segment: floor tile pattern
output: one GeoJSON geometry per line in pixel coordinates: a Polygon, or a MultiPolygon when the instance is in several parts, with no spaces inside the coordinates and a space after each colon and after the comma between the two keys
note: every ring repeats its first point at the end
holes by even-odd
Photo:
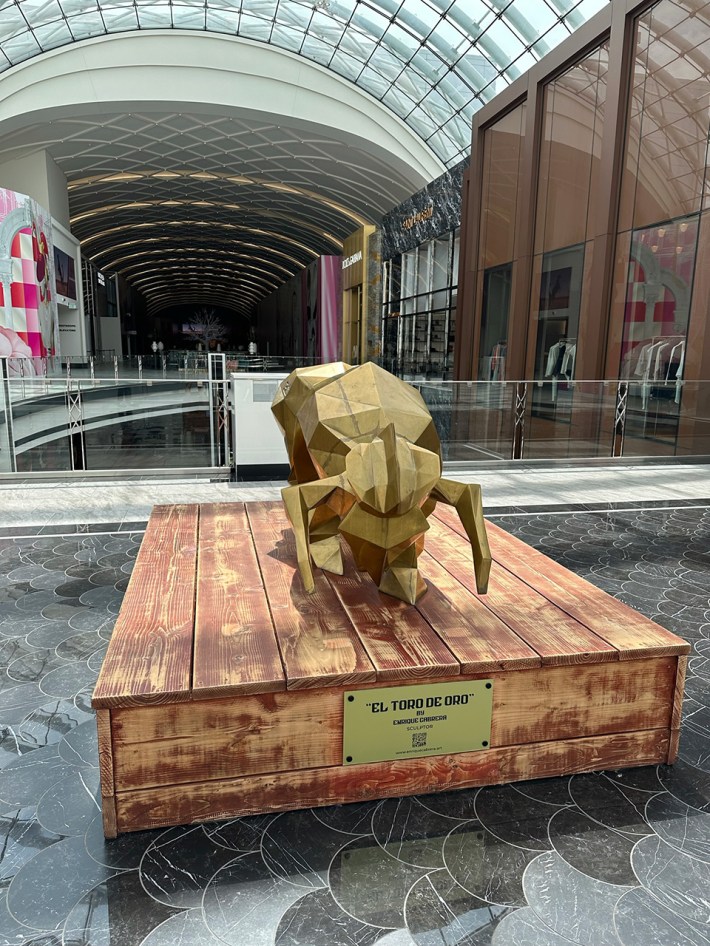
{"type": "Polygon", "coordinates": [[[95,728],[89,699],[141,539],[140,525],[67,529],[68,535],[0,535],[0,946],[402,946],[710,946],[710,507],[577,509],[501,514],[499,524],[692,643],[680,759],[677,764],[266,816],[134,834],[106,843],[101,832],[95,728]]]}

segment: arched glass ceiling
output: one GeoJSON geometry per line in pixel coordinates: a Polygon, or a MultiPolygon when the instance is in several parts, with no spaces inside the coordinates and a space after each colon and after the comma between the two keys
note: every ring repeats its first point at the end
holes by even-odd
{"type": "Polygon", "coordinates": [[[319,63],[349,80],[381,101],[416,131],[446,164],[456,163],[469,149],[471,118],[475,111],[601,8],[609,0],[0,0],[0,72],[58,46],[101,35],[134,30],[171,28],[220,32],[271,44],[319,63]]]}

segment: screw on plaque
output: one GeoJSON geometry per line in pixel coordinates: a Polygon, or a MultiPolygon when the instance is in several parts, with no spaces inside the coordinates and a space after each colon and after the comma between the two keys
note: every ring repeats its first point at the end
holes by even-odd
{"type": "Polygon", "coordinates": [[[353,702],[355,698],[351,695],[348,696],[348,701],[351,702],[353,702]]]}
{"type": "Polygon", "coordinates": [[[351,762],[353,761],[353,757],[351,756],[347,756],[346,758],[346,762],[351,762]]]}

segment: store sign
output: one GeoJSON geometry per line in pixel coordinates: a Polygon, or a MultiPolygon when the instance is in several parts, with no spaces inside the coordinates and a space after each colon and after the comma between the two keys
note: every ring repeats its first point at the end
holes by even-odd
{"type": "Polygon", "coordinates": [[[404,759],[488,749],[490,742],[493,688],[490,679],[440,684],[420,685],[349,691],[344,694],[343,765],[404,759]]]}
{"type": "Polygon", "coordinates": [[[419,223],[429,220],[433,217],[434,205],[430,204],[428,207],[421,211],[411,215],[402,221],[402,230],[409,230],[419,223]]]}
{"type": "Polygon", "coordinates": [[[342,269],[344,270],[357,263],[362,260],[362,251],[357,251],[357,252],[348,257],[344,258],[342,261],[342,269]]]}

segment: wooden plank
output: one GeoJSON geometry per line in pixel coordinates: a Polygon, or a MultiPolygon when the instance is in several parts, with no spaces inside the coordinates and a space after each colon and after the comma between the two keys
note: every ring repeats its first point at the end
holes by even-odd
{"type": "Polygon", "coordinates": [[[107,839],[116,838],[119,830],[117,826],[117,811],[116,796],[101,796],[102,823],[104,835],[107,839]]]}
{"type": "Polygon", "coordinates": [[[366,683],[375,679],[375,670],[352,624],[321,571],[314,568],[316,590],[310,595],[304,591],[297,569],[295,546],[292,530],[281,503],[249,503],[246,508],[264,584],[267,589],[273,622],[289,689],[316,688],[337,685],[366,683]]]}
{"type": "MultiPolygon", "coordinates": [[[[247,696],[234,700],[216,700],[142,708],[112,710],[115,782],[123,789],[191,782],[292,769],[302,769],[338,765],[342,758],[343,694],[348,687],[332,687],[318,691],[306,690],[247,696]]],[[[676,676],[676,658],[670,657],[629,662],[549,667],[492,674],[493,700],[491,747],[515,745],[655,728],[669,729],[676,676]]],[[[430,678],[423,682],[435,684],[442,678],[430,678]]],[[[379,689],[386,681],[363,689],[379,689]]]]}
{"type": "Polygon", "coordinates": [[[99,709],[96,712],[98,751],[100,777],[101,795],[109,797],[113,796],[115,792],[114,779],[114,769],[111,724],[111,710],[99,709]]]}
{"type": "Polygon", "coordinates": [[[94,707],[105,707],[190,700],[191,691],[192,642],[194,619],[198,507],[194,505],[154,506],[91,702],[94,707]]]}
{"type": "Polygon", "coordinates": [[[195,699],[231,694],[269,692],[286,689],[286,682],[267,599],[243,502],[200,505],[192,694],[195,699]]]}
{"type": "Polygon", "coordinates": [[[682,710],[683,704],[685,680],[687,670],[688,658],[684,656],[678,658],[677,663],[677,671],[671,716],[670,729],[679,729],[681,725],[682,710]]]}
{"type": "Polygon", "coordinates": [[[686,656],[680,656],[677,661],[677,669],[676,680],[671,713],[669,753],[667,763],[672,764],[676,761],[678,753],[684,691],[688,659],[686,656]]]}
{"type": "Polygon", "coordinates": [[[419,570],[429,589],[417,604],[417,609],[435,630],[461,665],[461,673],[482,673],[541,666],[541,660],[538,654],[533,650],[475,596],[471,594],[426,550],[419,559],[419,570]]]}
{"type": "MultiPolygon", "coordinates": [[[[636,659],[640,657],[689,653],[690,647],[685,641],[561,565],[492,524],[487,525],[493,559],[618,650],[620,659],[636,659]]],[[[462,535],[462,530],[449,511],[441,511],[441,519],[462,535]]]]}
{"type": "Polygon", "coordinates": [[[680,729],[670,730],[669,735],[668,754],[665,763],[670,765],[674,763],[677,759],[680,741],[680,729]]]}
{"type": "Polygon", "coordinates": [[[675,657],[661,657],[628,662],[543,667],[537,670],[514,672],[517,680],[508,682],[513,672],[490,678],[494,681],[494,703],[491,745],[518,744],[599,734],[657,728],[669,729],[676,673],[675,657]]]}
{"type": "Polygon", "coordinates": [[[238,701],[208,700],[186,706],[180,705],[120,711],[114,723],[116,777],[122,788],[210,779],[262,772],[313,767],[342,761],[343,690],[336,688],[319,691],[309,689],[240,697],[238,701]]]}
{"type": "Polygon", "coordinates": [[[486,750],[452,755],[347,767],[339,766],[259,775],[118,793],[117,798],[118,829],[123,832],[249,815],[266,811],[278,811],[417,794],[608,769],[656,764],[665,760],[668,750],[668,731],[657,729],[486,750]]]}
{"type": "MultiPolygon", "coordinates": [[[[619,659],[616,649],[593,632],[550,602],[541,594],[517,578],[495,561],[492,567],[487,595],[479,596],[485,606],[502,620],[540,656],[543,665],[558,665],[575,663],[613,661],[619,659]]],[[[429,551],[470,593],[477,595],[471,553],[466,541],[439,518],[434,517],[430,520],[431,528],[426,537],[426,544],[429,551]]]]}
{"type": "Polygon", "coordinates": [[[111,711],[106,709],[97,709],[96,714],[99,766],[102,821],[105,838],[117,838],[116,809],[111,723],[111,711]]]}
{"type": "Polygon", "coordinates": [[[376,670],[378,681],[413,681],[432,676],[449,678],[460,673],[460,663],[441,638],[415,607],[381,592],[368,574],[358,572],[349,549],[344,551],[345,571],[342,576],[328,574],[327,578],[349,616],[376,670]]]}

